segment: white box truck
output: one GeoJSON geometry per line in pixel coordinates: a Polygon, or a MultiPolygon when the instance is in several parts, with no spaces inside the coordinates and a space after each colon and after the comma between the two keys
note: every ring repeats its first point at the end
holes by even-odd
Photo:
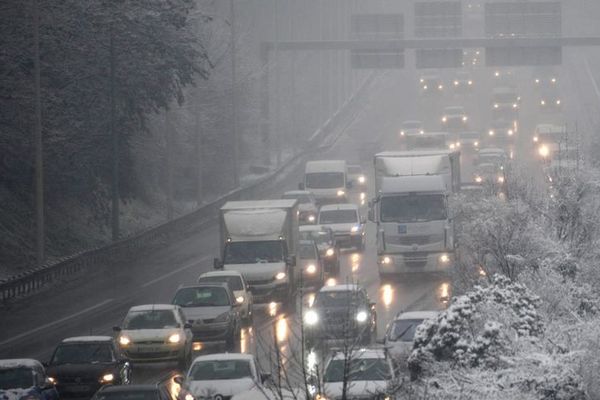
{"type": "Polygon", "coordinates": [[[453,187],[457,190],[460,186],[460,169],[458,152],[445,152],[437,154],[426,153],[419,156],[396,153],[380,153],[375,156],[376,198],[370,203],[369,218],[377,224],[377,236],[378,268],[381,279],[385,279],[398,274],[404,274],[430,272],[447,272],[454,262],[455,245],[454,234],[454,227],[447,201],[453,187]]]}
{"type": "Polygon", "coordinates": [[[295,306],[295,257],[298,240],[298,201],[294,199],[280,199],[282,200],[229,201],[220,208],[220,245],[221,257],[214,260],[215,269],[235,270],[243,274],[251,289],[255,303],[281,302],[290,306],[295,306]]]}
{"type": "Polygon", "coordinates": [[[319,205],[323,204],[342,203],[347,202],[347,190],[351,186],[348,182],[346,161],[342,160],[320,160],[316,161],[307,161],[305,168],[304,182],[300,183],[299,188],[303,190],[307,190],[313,193],[319,205]]]}

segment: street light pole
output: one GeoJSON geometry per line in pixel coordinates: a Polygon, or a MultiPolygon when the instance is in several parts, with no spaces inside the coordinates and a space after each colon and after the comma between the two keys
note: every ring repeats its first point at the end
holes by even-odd
{"type": "Polygon", "coordinates": [[[35,157],[35,199],[36,221],[36,258],[38,267],[43,265],[45,260],[45,238],[44,215],[44,179],[42,127],[41,92],[40,62],[39,11],[39,5],[38,0],[33,0],[33,26],[34,48],[34,64],[35,108],[35,128],[34,135],[35,157]]]}
{"type": "Polygon", "coordinates": [[[235,188],[239,186],[239,157],[240,153],[239,148],[240,148],[237,116],[238,112],[237,98],[236,94],[237,78],[236,53],[236,17],[234,0],[230,0],[230,13],[231,35],[231,58],[232,86],[231,90],[232,116],[233,156],[233,179],[235,188]]]}

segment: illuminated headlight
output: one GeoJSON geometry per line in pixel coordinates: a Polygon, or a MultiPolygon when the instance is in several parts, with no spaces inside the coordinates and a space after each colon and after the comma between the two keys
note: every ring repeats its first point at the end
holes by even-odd
{"type": "Polygon", "coordinates": [[[505,179],[503,176],[499,176],[497,180],[499,184],[500,183],[504,183],[505,179]]]}
{"type": "Polygon", "coordinates": [[[499,104],[495,103],[493,107],[496,109],[500,108],[499,107],[499,104]]]}
{"type": "Polygon", "coordinates": [[[357,233],[359,231],[360,227],[358,226],[354,226],[351,228],[351,232],[353,233],[357,233]]]}
{"type": "Polygon", "coordinates": [[[512,107],[515,109],[518,108],[518,104],[517,103],[513,103],[512,107]]]}
{"type": "Polygon", "coordinates": [[[535,83],[538,84],[540,83],[540,79],[535,79],[535,83]]]}
{"type": "Polygon", "coordinates": [[[536,136],[533,137],[533,142],[538,142],[539,138],[536,136]]]}
{"type": "Polygon", "coordinates": [[[471,80],[470,81],[469,79],[468,84],[470,87],[473,83],[473,81],[471,80]]]}
{"type": "Polygon", "coordinates": [[[308,218],[309,223],[310,222],[314,222],[316,218],[315,217],[314,215],[310,215],[308,218]]]}
{"type": "Polygon", "coordinates": [[[388,265],[392,263],[392,261],[391,257],[387,256],[384,256],[385,257],[381,258],[381,260],[380,262],[385,265],[388,265]]]}
{"type": "Polygon", "coordinates": [[[338,190],[337,192],[337,196],[340,197],[344,196],[345,195],[345,191],[341,190],[338,190]]]}
{"type": "Polygon", "coordinates": [[[330,249],[327,249],[326,253],[325,253],[327,257],[331,257],[335,255],[335,250],[332,248],[328,248],[330,249]]]}
{"type": "Polygon", "coordinates": [[[359,311],[356,316],[356,320],[361,323],[365,322],[367,320],[368,316],[368,314],[364,311],[359,311]]]}
{"type": "Polygon", "coordinates": [[[455,149],[455,144],[453,143],[452,142],[449,146],[450,149],[455,149]]]}
{"type": "Polygon", "coordinates": [[[477,177],[476,175],[475,180],[477,183],[481,183],[483,181],[482,177],[478,176],[477,177]]]}
{"type": "Polygon", "coordinates": [[[467,116],[463,116],[462,119],[463,122],[465,122],[469,119],[468,118],[467,116]]]}
{"type": "Polygon", "coordinates": [[[438,85],[438,89],[441,90],[443,90],[443,85],[439,84],[441,85],[438,85]]]}
{"type": "Polygon", "coordinates": [[[560,105],[561,104],[561,100],[556,100],[556,105],[560,105]]]}
{"type": "Polygon", "coordinates": [[[499,77],[500,76],[500,72],[496,71],[494,75],[496,76],[494,77],[499,77]]]}
{"type": "Polygon", "coordinates": [[[508,133],[509,136],[512,136],[514,133],[515,132],[511,129],[509,129],[507,133],[508,133]]]}
{"type": "Polygon", "coordinates": [[[360,182],[358,183],[364,184],[366,182],[366,178],[363,176],[359,176],[358,181],[360,182]]]}
{"type": "Polygon", "coordinates": [[[454,83],[455,86],[458,86],[459,84],[459,82],[455,80],[454,83]]]}
{"type": "Polygon", "coordinates": [[[446,254],[442,254],[439,259],[440,261],[440,262],[444,263],[448,263],[450,261],[450,257],[446,254]]]}
{"type": "Polygon", "coordinates": [[[125,336],[120,336],[118,340],[120,345],[123,346],[127,346],[131,343],[131,339],[129,337],[125,336]]]}
{"type": "Polygon", "coordinates": [[[442,119],[442,122],[445,123],[447,122],[447,118],[445,115],[442,119]]]}
{"type": "Polygon", "coordinates": [[[461,145],[461,143],[460,142],[456,142],[456,146],[458,149],[461,145]]]}
{"type": "Polygon", "coordinates": [[[405,136],[405,131],[400,131],[400,135],[403,136],[405,136]]]}
{"type": "Polygon", "coordinates": [[[314,325],[318,323],[319,319],[318,314],[313,310],[308,310],[305,314],[304,318],[304,322],[308,325],[314,325]]]}
{"type": "Polygon", "coordinates": [[[306,267],[306,272],[309,274],[315,274],[317,269],[316,270],[316,266],[313,264],[311,264],[306,267]]]}
{"type": "Polygon", "coordinates": [[[424,79],[422,77],[420,80],[420,83],[424,83],[424,79]]]}
{"type": "Polygon", "coordinates": [[[107,373],[109,374],[104,374],[101,378],[101,382],[108,383],[108,382],[112,382],[114,379],[114,375],[111,373],[107,373]]]}
{"type": "Polygon", "coordinates": [[[557,79],[556,78],[552,78],[551,81],[552,83],[556,83],[557,79]]]}
{"type": "Polygon", "coordinates": [[[489,130],[489,136],[494,136],[495,132],[494,130],[489,130]]]}
{"type": "Polygon", "coordinates": [[[419,134],[424,135],[425,131],[424,133],[424,130],[420,130],[419,133],[419,134]]]}
{"type": "Polygon", "coordinates": [[[54,377],[50,377],[49,375],[48,380],[54,385],[58,384],[57,383],[57,381],[54,377]]]}
{"type": "Polygon", "coordinates": [[[546,104],[545,100],[541,100],[540,104],[543,106],[546,104]]]}
{"type": "Polygon", "coordinates": [[[544,158],[548,157],[549,153],[550,153],[549,149],[546,145],[542,145],[541,147],[540,145],[538,152],[540,156],[544,158]]]}
{"type": "Polygon", "coordinates": [[[186,394],[184,399],[187,400],[195,400],[194,396],[192,394],[188,393],[186,394]]]}
{"type": "Polygon", "coordinates": [[[243,303],[245,299],[244,296],[238,296],[236,299],[236,300],[238,304],[242,304],[243,303]]]}
{"type": "Polygon", "coordinates": [[[168,342],[174,344],[179,343],[181,340],[181,336],[177,333],[173,334],[168,337],[168,342]]]}
{"type": "Polygon", "coordinates": [[[427,84],[426,86],[425,84],[423,87],[423,90],[427,90],[428,88],[427,84]]]}
{"type": "Polygon", "coordinates": [[[478,147],[479,146],[479,142],[477,141],[475,141],[474,144],[475,147],[478,147]]]}
{"type": "Polygon", "coordinates": [[[284,272],[280,272],[276,274],[275,277],[276,280],[282,280],[286,277],[286,273],[284,272]]]}

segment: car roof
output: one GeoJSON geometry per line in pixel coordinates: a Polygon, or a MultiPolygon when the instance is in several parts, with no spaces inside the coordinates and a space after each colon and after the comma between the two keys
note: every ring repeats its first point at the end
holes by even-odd
{"type": "Polygon", "coordinates": [[[438,316],[440,312],[438,311],[410,311],[408,312],[404,312],[398,315],[394,320],[400,320],[421,319],[430,319],[434,318],[438,316]]]}
{"type": "Polygon", "coordinates": [[[34,359],[29,359],[24,358],[20,359],[0,359],[0,369],[23,368],[39,368],[43,369],[43,365],[38,361],[34,359]]]}
{"type": "Polygon", "coordinates": [[[172,304],[149,304],[145,305],[140,305],[131,307],[129,311],[135,311],[133,312],[142,311],[166,310],[174,310],[178,307],[177,306],[172,304]]]}
{"type": "Polygon", "coordinates": [[[235,353],[217,353],[213,354],[201,355],[195,358],[192,363],[203,361],[228,360],[242,360],[253,361],[255,357],[251,354],[235,353]]]}
{"type": "Polygon", "coordinates": [[[353,284],[341,284],[339,285],[325,286],[320,289],[320,292],[327,292],[346,291],[357,291],[362,289],[359,285],[353,284]]]}
{"type": "Polygon", "coordinates": [[[217,287],[226,289],[230,289],[226,282],[196,282],[198,283],[194,283],[184,284],[180,285],[177,290],[191,288],[217,287]]]}
{"type": "Polygon", "coordinates": [[[66,338],[62,340],[62,343],[87,342],[107,342],[109,343],[113,341],[113,337],[109,336],[79,336],[77,337],[72,337],[66,338]]]}
{"type": "Polygon", "coordinates": [[[356,204],[350,203],[345,203],[343,204],[336,204],[324,205],[320,208],[320,212],[326,211],[339,210],[358,210],[358,206],[356,204]]]}
{"type": "Polygon", "coordinates": [[[243,276],[239,271],[233,270],[219,270],[217,271],[209,271],[201,274],[198,279],[200,279],[206,277],[233,277],[231,276],[239,277],[243,278],[243,276]]]}
{"type": "Polygon", "coordinates": [[[446,106],[448,107],[444,107],[444,111],[457,110],[463,111],[464,113],[465,108],[462,106],[446,106]]]}
{"type": "Polygon", "coordinates": [[[315,160],[306,162],[305,171],[306,173],[310,173],[315,172],[315,173],[326,172],[336,172],[341,171],[346,169],[346,162],[343,160],[315,160]]]}

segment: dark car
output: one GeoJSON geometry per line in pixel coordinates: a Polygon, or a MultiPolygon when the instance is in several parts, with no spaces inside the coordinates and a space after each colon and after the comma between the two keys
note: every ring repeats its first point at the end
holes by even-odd
{"type": "Polygon", "coordinates": [[[91,399],[93,400],[176,400],[176,399],[165,385],[139,384],[134,385],[118,386],[107,385],[100,388],[91,399]]]}
{"type": "Polygon", "coordinates": [[[47,375],[43,366],[39,361],[31,359],[6,359],[0,361],[0,399],[29,400],[57,400],[59,396],[53,381],[47,375]]]}
{"type": "Polygon", "coordinates": [[[131,369],[130,363],[119,354],[113,338],[108,336],[84,336],[64,339],[56,348],[47,366],[47,375],[54,380],[61,397],[72,396],[91,396],[102,386],[108,384],[118,385],[130,383],[131,369]]]}
{"type": "Polygon", "coordinates": [[[365,289],[355,284],[343,284],[345,285],[324,286],[316,295],[312,306],[304,315],[304,334],[309,348],[316,344],[326,341],[344,341],[343,345],[351,345],[356,344],[367,345],[371,343],[376,336],[377,322],[375,303],[371,302],[365,289]]]}
{"type": "Polygon", "coordinates": [[[321,258],[323,261],[325,272],[329,275],[338,275],[340,271],[340,250],[337,243],[334,231],[328,227],[320,225],[305,225],[300,227],[299,232],[300,240],[313,240],[318,248],[321,258]]]}
{"type": "Polygon", "coordinates": [[[181,307],[187,321],[191,326],[194,342],[225,342],[228,351],[233,351],[239,342],[242,325],[235,297],[229,286],[224,283],[199,283],[190,285],[182,285],[175,294],[172,303],[181,307]]]}

